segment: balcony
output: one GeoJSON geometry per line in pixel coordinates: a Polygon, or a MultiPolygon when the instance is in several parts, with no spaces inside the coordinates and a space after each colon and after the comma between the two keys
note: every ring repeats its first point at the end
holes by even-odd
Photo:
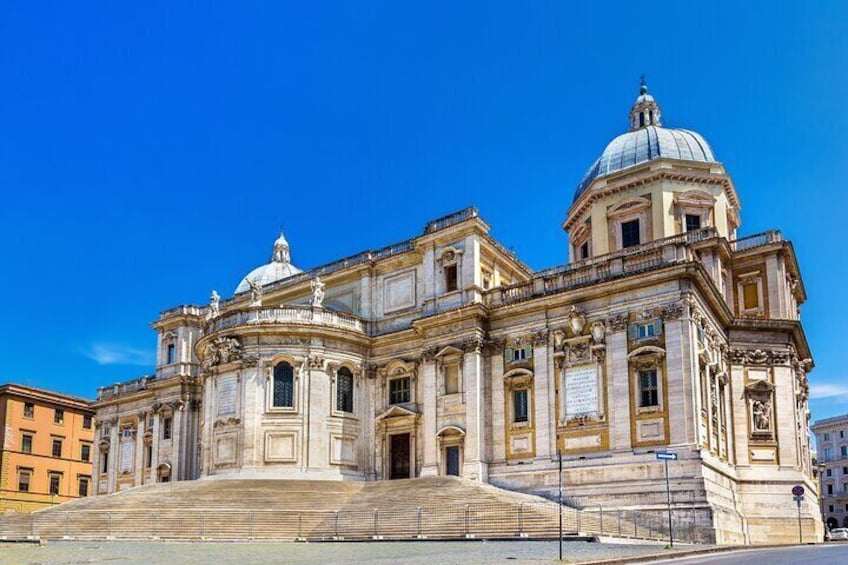
{"type": "Polygon", "coordinates": [[[156,375],[146,375],[146,376],[105,387],[101,387],[97,389],[97,399],[98,401],[121,395],[148,389],[147,388],[148,384],[156,380],[156,375]]]}
{"type": "Polygon", "coordinates": [[[209,322],[206,332],[207,334],[241,326],[254,326],[284,324],[305,325],[314,325],[341,329],[364,334],[366,330],[364,322],[356,316],[349,314],[308,306],[293,306],[265,307],[241,310],[225,313],[209,322]]]}

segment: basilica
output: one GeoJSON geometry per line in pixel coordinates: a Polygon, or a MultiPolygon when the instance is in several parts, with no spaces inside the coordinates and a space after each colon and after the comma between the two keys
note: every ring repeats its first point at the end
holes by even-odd
{"type": "Polygon", "coordinates": [[[289,243],[282,234],[272,245],[270,261],[247,274],[228,299],[213,291],[208,305],[181,305],[161,313],[155,323],[158,357],[155,374],[97,390],[94,489],[100,495],[154,482],[256,478],[367,481],[450,475],[552,498],[558,492],[559,464],[569,505],[652,509],[666,504],[666,481],[657,452],[673,452],[679,458],[669,465],[671,500],[677,514],[711,522],[716,543],[752,543],[797,538],[799,510],[810,536],[822,532],[810,452],[807,374],[814,366],[798,313],[806,295],[793,247],[777,230],[739,238],[741,200],[732,179],[705,139],[694,131],[663,127],[660,107],[644,83],[629,113],[629,130],[611,141],[579,182],[562,228],[568,234],[569,263],[535,272],[489,235],[490,227],[473,207],[432,221],[410,239],[303,271],[293,264],[289,243]],[[791,486],[802,485],[808,494],[797,509],[791,486]]]}

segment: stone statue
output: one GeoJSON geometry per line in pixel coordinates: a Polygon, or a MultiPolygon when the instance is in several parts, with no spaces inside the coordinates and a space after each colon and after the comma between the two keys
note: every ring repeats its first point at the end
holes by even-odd
{"type": "Polygon", "coordinates": [[[325,285],[317,275],[312,281],[311,286],[313,295],[312,302],[312,307],[321,307],[323,303],[325,293],[324,289],[325,285]]]}
{"type": "Polygon", "coordinates": [[[208,317],[210,319],[217,317],[220,313],[220,295],[213,288],[210,298],[208,317]]]}
{"type": "Polygon", "coordinates": [[[261,306],[262,302],[262,288],[258,280],[258,279],[249,280],[247,281],[250,288],[251,296],[251,306],[261,306]]]}
{"type": "Polygon", "coordinates": [[[753,422],[755,431],[770,431],[770,417],[769,413],[770,409],[770,404],[768,401],[756,400],[752,403],[753,422]]]}

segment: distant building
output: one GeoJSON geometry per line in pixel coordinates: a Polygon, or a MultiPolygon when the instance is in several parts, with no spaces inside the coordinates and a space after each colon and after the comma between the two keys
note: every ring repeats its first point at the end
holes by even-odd
{"type": "Polygon", "coordinates": [[[0,513],[9,511],[28,512],[84,496],[93,494],[91,478],[92,472],[94,426],[93,422],[94,412],[85,399],[21,385],[5,384],[0,387],[0,444],[0,513]]]}
{"type": "MultiPolygon", "coordinates": [[[[800,483],[808,493],[800,508],[806,540],[821,538],[822,525],[809,449],[807,373],[814,367],[799,315],[806,294],[793,247],[777,230],[739,239],[741,201],[732,180],[703,137],[692,131],[662,127],[659,105],[643,85],[629,115],[629,131],[611,140],[574,191],[549,200],[520,186],[509,197],[521,208],[571,205],[562,226],[569,238],[570,263],[533,272],[490,235],[490,228],[473,207],[430,222],[413,238],[305,271],[293,266],[288,241],[282,236],[274,243],[270,261],[249,272],[226,301],[213,291],[209,305],[184,305],[166,311],[152,324],[158,335],[156,374],[100,389],[95,405],[99,424],[97,491],[104,494],[147,483],[175,480],[257,478],[378,480],[450,475],[554,497],[558,479],[558,453],[562,454],[567,498],[576,505],[665,508],[667,484],[655,451],[674,450],[680,458],[669,466],[675,515],[682,524],[710,524],[716,543],[796,542],[798,512],[789,489],[800,483]]],[[[353,212],[322,224],[326,230],[366,229],[353,212]]],[[[385,221],[403,222],[404,211],[386,212],[385,221]]],[[[316,208],[288,212],[321,216],[316,208]]]]}
{"type": "Polygon", "coordinates": [[[810,428],[816,436],[817,454],[817,461],[820,468],[819,477],[821,485],[821,499],[823,519],[829,529],[840,527],[848,527],[848,414],[826,419],[815,422],[810,428]]]}

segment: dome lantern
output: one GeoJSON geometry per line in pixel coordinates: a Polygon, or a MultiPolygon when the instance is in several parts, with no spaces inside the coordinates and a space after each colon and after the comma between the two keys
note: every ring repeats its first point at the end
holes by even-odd
{"type": "Polygon", "coordinates": [[[661,126],[661,111],[653,96],[649,95],[645,76],[641,76],[640,93],[633,105],[630,111],[629,117],[630,121],[630,130],[633,131],[650,126],[661,126]]]}

